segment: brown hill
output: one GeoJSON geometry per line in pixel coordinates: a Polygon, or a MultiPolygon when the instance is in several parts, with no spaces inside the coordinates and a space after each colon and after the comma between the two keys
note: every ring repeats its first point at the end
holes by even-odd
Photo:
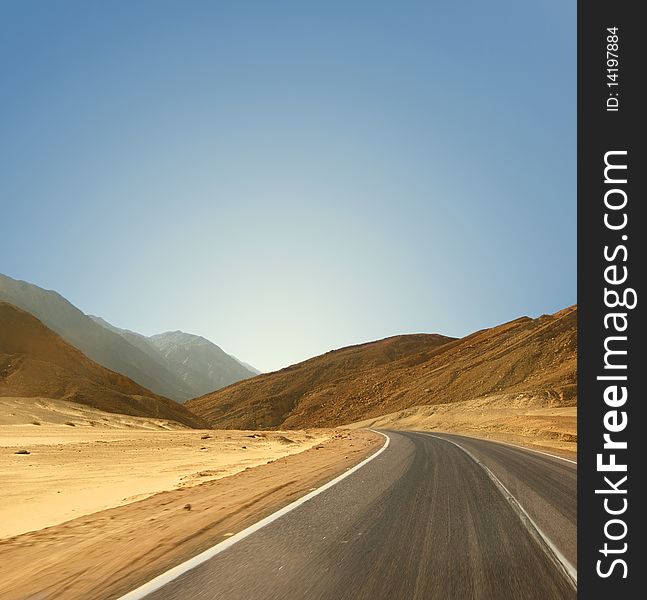
{"type": "Polygon", "coordinates": [[[174,401],[153,393],[124,376],[95,363],[48,328],[34,316],[6,302],[0,302],[0,397],[41,397],[71,401],[109,412],[173,420],[190,427],[202,427],[206,424],[198,417],[174,401]]]}
{"type": "Polygon", "coordinates": [[[237,383],[218,391],[189,401],[186,406],[210,422],[218,422],[219,426],[233,428],[244,425],[249,428],[270,428],[278,426],[291,417],[304,411],[321,410],[323,420],[327,423],[336,418],[334,414],[327,415],[326,411],[335,407],[335,403],[327,403],[326,398],[336,398],[340,393],[345,394],[361,386],[360,378],[381,367],[396,364],[414,357],[423,360],[441,346],[454,339],[439,335],[418,334],[398,336],[382,340],[335,350],[273,373],[259,375],[246,381],[237,383]]]}
{"type": "Polygon", "coordinates": [[[291,428],[341,425],[417,406],[458,402],[495,394],[530,392],[540,395],[547,404],[564,406],[576,404],[576,329],[577,311],[576,306],[531,320],[526,317],[458,339],[434,335],[406,335],[334,351],[273,373],[258,376],[188,402],[186,406],[216,427],[233,428],[291,428]]]}

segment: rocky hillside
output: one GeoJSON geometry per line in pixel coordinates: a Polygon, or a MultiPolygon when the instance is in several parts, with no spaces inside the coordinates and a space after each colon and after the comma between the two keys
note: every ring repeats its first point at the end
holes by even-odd
{"type": "Polygon", "coordinates": [[[118,334],[101,326],[55,291],[46,290],[32,284],[0,275],[0,300],[10,303],[30,313],[70,344],[94,361],[107,368],[123,375],[158,394],[178,400],[186,400],[193,395],[177,377],[141,350],[135,347],[118,334]]]}
{"type": "Polygon", "coordinates": [[[167,368],[173,372],[191,389],[194,397],[225,387],[231,384],[250,378],[258,373],[223,351],[220,347],[203,337],[179,331],[174,331],[155,335],[147,338],[167,363],[167,368]]]}
{"type": "Polygon", "coordinates": [[[339,409],[344,401],[338,394],[343,394],[346,399],[364,389],[364,382],[368,374],[408,360],[423,360],[453,339],[444,336],[421,334],[391,337],[383,340],[336,350],[275,372],[262,375],[190,401],[187,406],[210,422],[218,423],[219,427],[231,427],[268,428],[277,427],[287,422],[336,423],[339,409]],[[314,415],[314,410],[321,412],[321,418],[314,415]],[[313,416],[306,419],[305,414],[313,416]]]}
{"type": "Polygon", "coordinates": [[[535,319],[525,317],[457,339],[431,335],[402,336],[331,352],[274,373],[262,375],[190,401],[187,406],[215,427],[238,428],[291,428],[341,425],[417,406],[452,403],[493,395],[528,392],[554,406],[573,406],[576,402],[576,337],[577,308],[571,307],[552,315],[545,315],[535,319]]]}
{"type": "Polygon", "coordinates": [[[30,314],[8,303],[0,301],[0,396],[13,398],[28,397],[48,398],[73,402],[113,413],[172,420],[190,427],[205,427],[205,422],[182,406],[171,400],[153,393],[124,376],[108,369],[91,360],[30,314]]]}
{"type": "Polygon", "coordinates": [[[177,349],[171,348],[171,341],[178,332],[153,337],[161,339],[162,351],[159,343],[138,333],[116,327],[99,317],[86,315],[57,292],[43,289],[27,282],[15,280],[0,274],[0,300],[10,303],[32,314],[67,342],[104,367],[122,374],[156,393],[181,402],[255,375],[256,371],[223,352],[219,347],[198,336],[183,335],[195,341],[195,351],[189,351],[190,343],[185,339],[179,341],[177,349]]]}

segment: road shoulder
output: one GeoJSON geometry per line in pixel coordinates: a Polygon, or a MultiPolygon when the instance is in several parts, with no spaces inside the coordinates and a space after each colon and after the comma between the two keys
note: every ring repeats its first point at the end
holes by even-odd
{"type": "Polygon", "coordinates": [[[163,492],[134,503],[92,514],[49,528],[0,541],[0,563],[3,567],[0,595],[8,600],[34,596],[101,599],[115,598],[240,531],[325,483],[361,461],[384,444],[383,436],[367,431],[340,431],[328,442],[306,451],[228,477],[189,488],[163,492]]]}

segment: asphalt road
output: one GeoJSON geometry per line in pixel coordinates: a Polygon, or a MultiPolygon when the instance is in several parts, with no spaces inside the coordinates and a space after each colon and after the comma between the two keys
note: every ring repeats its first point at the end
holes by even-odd
{"type": "Polygon", "coordinates": [[[575,464],[507,446],[456,436],[435,436],[411,432],[387,432],[392,441],[385,452],[342,481],[146,597],[150,600],[222,599],[233,600],[338,600],[461,599],[522,600],[575,599],[575,588],[530,522],[534,522],[566,562],[575,565],[575,464]],[[510,493],[504,493],[487,472],[488,468],[510,493]],[[523,510],[516,506],[506,495],[514,496],[523,510]]]}
{"type": "Polygon", "coordinates": [[[471,453],[494,473],[532,518],[535,523],[555,545],[569,563],[576,569],[577,563],[576,525],[577,519],[577,471],[575,462],[499,443],[456,435],[443,434],[438,436],[456,442],[471,453]]]}

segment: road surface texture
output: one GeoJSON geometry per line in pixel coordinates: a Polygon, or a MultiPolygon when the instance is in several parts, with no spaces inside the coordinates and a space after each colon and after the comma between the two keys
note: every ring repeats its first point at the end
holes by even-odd
{"type": "Polygon", "coordinates": [[[461,600],[465,599],[518,600],[575,599],[576,591],[565,571],[529,522],[534,522],[571,567],[575,564],[575,464],[510,446],[452,435],[408,432],[387,432],[391,440],[387,450],[344,480],[149,595],[146,600],[301,600],[405,600],[414,599],[461,600]],[[491,474],[516,498],[529,517],[517,508],[491,474]]]}

